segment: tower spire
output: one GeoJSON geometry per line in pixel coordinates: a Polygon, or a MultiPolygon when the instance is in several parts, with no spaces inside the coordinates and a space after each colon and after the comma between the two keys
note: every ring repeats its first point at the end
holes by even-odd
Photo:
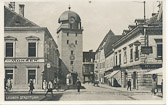
{"type": "Polygon", "coordinates": [[[68,8],[70,12],[71,7],[69,3],[69,7],[68,8]]]}

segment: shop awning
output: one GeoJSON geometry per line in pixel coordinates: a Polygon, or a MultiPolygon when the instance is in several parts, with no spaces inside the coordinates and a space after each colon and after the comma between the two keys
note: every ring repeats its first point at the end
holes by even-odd
{"type": "Polygon", "coordinates": [[[162,75],[163,71],[163,69],[161,68],[157,69],[156,69],[146,73],[144,74],[158,74],[162,75]]]}
{"type": "Polygon", "coordinates": [[[113,71],[112,73],[105,76],[103,77],[110,78],[112,77],[119,72],[119,70],[115,70],[117,71],[113,71]]]}

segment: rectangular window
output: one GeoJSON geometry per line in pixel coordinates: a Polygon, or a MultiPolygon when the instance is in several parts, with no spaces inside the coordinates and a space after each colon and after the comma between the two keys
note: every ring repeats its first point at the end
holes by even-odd
{"type": "Polygon", "coordinates": [[[134,61],[133,60],[133,49],[131,47],[130,52],[130,62],[134,61]]]}
{"type": "Polygon", "coordinates": [[[13,43],[6,43],[6,57],[13,57],[13,43]]]}
{"type": "Polygon", "coordinates": [[[121,65],[121,52],[119,55],[119,65],[121,65]]]}
{"type": "Polygon", "coordinates": [[[76,32],[76,36],[77,38],[77,34],[76,32]]]}
{"type": "Polygon", "coordinates": [[[36,43],[28,43],[28,57],[36,57],[36,43]]]}
{"type": "Polygon", "coordinates": [[[125,49],[124,54],[124,58],[123,56],[124,60],[124,64],[128,63],[127,62],[127,53],[125,49]]]}
{"type": "Polygon", "coordinates": [[[77,44],[77,40],[76,39],[75,44],[77,44]]]}
{"type": "Polygon", "coordinates": [[[73,55],[73,51],[71,51],[71,55],[73,55]]]}
{"type": "Polygon", "coordinates": [[[138,46],[136,46],[135,49],[135,61],[138,60],[139,60],[139,53],[138,46]]]}
{"type": "Polygon", "coordinates": [[[67,44],[69,44],[69,40],[67,40],[67,44]]]}
{"type": "Polygon", "coordinates": [[[70,61],[70,64],[73,65],[73,61],[70,61]]]}
{"type": "Polygon", "coordinates": [[[67,33],[67,36],[69,36],[69,33],[67,33]]]}
{"type": "Polygon", "coordinates": [[[116,67],[117,65],[117,54],[116,56],[116,67]]]}
{"type": "Polygon", "coordinates": [[[36,70],[28,70],[28,82],[29,84],[32,79],[33,83],[37,82],[36,81],[36,70]]]}
{"type": "Polygon", "coordinates": [[[157,44],[157,58],[162,58],[162,53],[163,55],[162,50],[162,44],[157,44]]]}
{"type": "Polygon", "coordinates": [[[5,70],[5,78],[6,80],[11,79],[12,81],[13,77],[13,70],[5,70]]]}

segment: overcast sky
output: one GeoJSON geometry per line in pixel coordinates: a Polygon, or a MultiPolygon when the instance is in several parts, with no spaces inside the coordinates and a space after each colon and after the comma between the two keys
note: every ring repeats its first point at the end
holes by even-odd
{"type": "MultiPolygon", "coordinates": [[[[143,3],[135,2],[135,0],[124,1],[104,0],[55,0],[57,1],[43,2],[17,2],[16,5],[16,12],[18,12],[18,4],[25,4],[25,17],[30,20],[42,27],[47,27],[54,38],[56,41],[56,35],[57,37],[56,31],[59,26],[58,20],[61,14],[68,9],[69,3],[71,6],[71,10],[75,12],[80,16],[82,24],[83,30],[84,28],[83,35],[83,50],[86,51],[92,49],[95,51],[103,39],[110,29],[117,35],[121,35],[124,29],[128,29],[128,25],[130,25],[134,24],[134,20],[138,18],[143,18],[144,16],[144,10],[143,3]]],[[[158,10],[158,6],[157,8],[158,3],[156,1],[148,1],[150,0],[146,1],[146,17],[150,19],[152,12],[157,12],[158,10]]],[[[142,0],[140,1],[143,2],[142,0]]]]}

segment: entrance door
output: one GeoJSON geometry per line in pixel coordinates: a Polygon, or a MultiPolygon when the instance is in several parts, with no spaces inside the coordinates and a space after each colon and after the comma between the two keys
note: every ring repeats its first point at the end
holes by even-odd
{"type": "Polygon", "coordinates": [[[128,86],[127,85],[127,74],[129,73],[125,72],[124,75],[124,87],[128,86]]]}
{"type": "Polygon", "coordinates": [[[133,88],[136,89],[136,81],[137,73],[135,72],[133,72],[133,88]]]}

